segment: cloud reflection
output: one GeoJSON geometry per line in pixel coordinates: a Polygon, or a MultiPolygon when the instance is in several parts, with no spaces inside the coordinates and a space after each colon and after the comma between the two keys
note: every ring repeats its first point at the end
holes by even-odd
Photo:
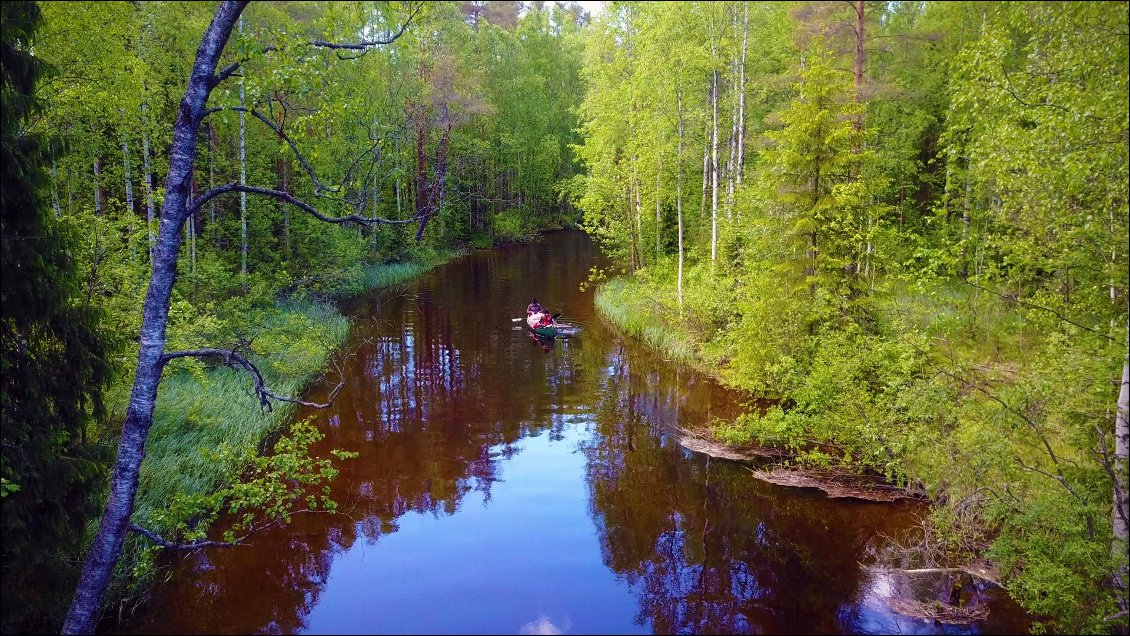
{"type": "Polygon", "coordinates": [[[527,623],[521,627],[519,634],[524,635],[554,635],[565,634],[569,624],[567,620],[564,627],[560,628],[552,623],[546,615],[539,615],[537,620],[527,623]]]}

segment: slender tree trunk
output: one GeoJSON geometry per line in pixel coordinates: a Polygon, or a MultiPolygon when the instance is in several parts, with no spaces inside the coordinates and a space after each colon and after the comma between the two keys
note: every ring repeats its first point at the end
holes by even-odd
{"type": "MultiPolygon", "coordinates": [[[[862,98],[862,92],[864,57],[864,49],[865,5],[864,0],[856,0],[855,5],[856,20],[855,25],[854,88],[854,100],[857,106],[861,104],[862,98]]],[[[863,114],[860,108],[856,114],[855,120],[853,124],[856,134],[861,133],[863,126],[863,114]]]]}
{"type": "Polygon", "coordinates": [[[718,113],[718,86],[719,74],[715,69],[713,73],[712,108],[712,131],[711,142],[712,148],[711,152],[712,208],[711,257],[712,266],[716,263],[717,257],[718,235],[718,113]]]}
{"type": "Polygon", "coordinates": [[[154,262],[156,242],[156,237],[154,232],[155,204],[152,183],[152,176],[150,158],[150,149],[147,130],[148,120],[145,116],[147,112],[147,105],[142,103],[143,120],[143,151],[144,187],[147,199],[147,228],[149,244],[149,254],[150,264],[154,262]]]}
{"type": "Polygon", "coordinates": [[[961,272],[964,279],[968,274],[967,249],[971,214],[972,188],[972,179],[967,170],[962,215],[961,254],[961,272]]]}
{"type": "MultiPolygon", "coordinates": [[[[209,156],[209,190],[215,188],[215,130],[209,123],[206,130],[207,138],[207,145],[209,156]]],[[[217,223],[217,206],[215,197],[209,203],[210,214],[209,227],[212,243],[214,248],[218,248],[219,244],[219,237],[217,223]]]]}
{"type": "MultiPolygon", "coordinates": [[[[735,178],[737,159],[737,144],[739,125],[739,108],[737,100],[732,100],[732,114],[731,133],[729,141],[729,151],[727,173],[727,221],[732,221],[733,213],[735,178]]],[[[731,69],[734,80],[732,84],[733,94],[740,92],[740,85],[737,79],[737,59],[731,63],[731,69]]]]}
{"type": "Polygon", "coordinates": [[[678,234],[678,260],[677,293],[679,312],[681,318],[683,309],[683,274],[684,258],[683,235],[682,193],[683,167],[684,122],[682,104],[682,87],[680,82],[677,86],[678,139],[677,152],[677,189],[676,198],[678,234]]]}
{"type": "Polygon", "coordinates": [[[162,369],[170,298],[175,278],[181,227],[185,221],[187,192],[195,158],[195,139],[211,88],[217,61],[245,2],[224,2],[219,7],[200,44],[185,94],[177,110],[158,245],[144,304],[137,368],[118,447],[118,452],[110,482],[107,503],[87,558],[62,630],[63,634],[92,634],[113,569],[119,558],[133,510],[139,475],[162,369]]]}
{"type": "MultiPolygon", "coordinates": [[[[195,277],[197,256],[196,249],[196,240],[197,236],[195,214],[189,214],[187,218],[186,233],[189,240],[190,266],[190,273],[195,277]]],[[[190,208],[193,200],[199,196],[198,185],[194,174],[191,175],[191,181],[190,194],[187,201],[186,206],[190,208]]]]}
{"type": "Polygon", "coordinates": [[[101,174],[102,169],[100,158],[95,158],[93,166],[94,176],[94,202],[95,214],[100,217],[102,214],[102,197],[100,188],[101,174]]]}
{"type": "Polygon", "coordinates": [[[661,195],[661,175],[662,157],[660,157],[657,163],[656,198],[656,215],[655,220],[656,224],[655,233],[655,238],[656,258],[655,263],[658,264],[661,256],[661,211],[660,204],[661,195]]]}
{"type": "Polygon", "coordinates": [[[53,201],[53,208],[56,220],[61,218],[61,204],[58,191],[57,182],[57,166],[54,160],[51,165],[52,191],[53,201]]]}
{"type": "Polygon", "coordinates": [[[737,152],[738,152],[736,175],[736,182],[740,187],[744,170],[744,143],[745,121],[746,75],[746,63],[748,47],[749,15],[748,2],[743,2],[744,16],[741,63],[740,70],[739,109],[739,119],[737,152]]]}
{"type": "Polygon", "coordinates": [[[125,192],[128,217],[131,221],[127,228],[128,235],[127,240],[130,252],[131,262],[136,260],[136,248],[132,234],[133,226],[132,221],[135,215],[134,202],[134,197],[131,173],[131,162],[128,143],[128,138],[123,134],[122,147],[124,172],[125,192]]]}
{"type": "MultiPolygon", "coordinates": [[[[248,242],[247,203],[246,192],[240,191],[241,219],[241,275],[246,292],[248,284],[248,242]]],[[[245,110],[240,110],[240,185],[246,185],[246,137],[245,110]]],[[[241,75],[239,87],[239,96],[241,109],[245,107],[245,84],[244,79],[241,75]]],[[[238,29],[241,36],[243,31],[243,19],[241,15],[238,21],[238,29]]]]}
{"type": "MultiPolygon", "coordinates": [[[[1126,556],[1129,535],[1127,516],[1130,512],[1130,484],[1126,480],[1130,463],[1130,351],[1124,351],[1124,361],[1117,403],[1115,429],[1115,455],[1113,465],[1115,475],[1113,511],[1113,529],[1114,539],[1112,548],[1117,562],[1126,556]]],[[[1120,610],[1127,611],[1126,595],[1128,574],[1124,568],[1114,575],[1120,579],[1120,588],[1122,592],[1119,598],[1120,610]]],[[[1130,322],[1127,326],[1127,346],[1130,347],[1130,322]]]]}
{"type": "MultiPolygon", "coordinates": [[[[710,135],[708,131],[704,131],[704,143],[703,164],[702,173],[703,177],[702,182],[702,189],[700,203],[700,220],[704,215],[706,198],[709,180],[710,135]]],[[[710,94],[708,90],[707,97],[709,103],[710,98],[710,94]]]]}

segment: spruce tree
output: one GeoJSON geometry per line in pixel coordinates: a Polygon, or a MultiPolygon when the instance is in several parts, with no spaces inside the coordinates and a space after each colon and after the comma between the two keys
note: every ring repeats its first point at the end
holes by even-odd
{"type": "Polygon", "coordinates": [[[69,591],[73,589],[86,521],[97,512],[99,486],[104,482],[108,455],[85,439],[90,417],[102,415],[101,393],[110,373],[105,358],[105,341],[96,330],[97,315],[79,300],[79,280],[71,250],[77,245],[74,233],[54,218],[44,194],[49,190],[48,177],[53,151],[44,135],[29,133],[27,125],[40,109],[34,91],[48,69],[31,53],[34,34],[40,21],[40,10],[34,2],[2,3],[2,102],[2,129],[0,209],[0,308],[0,418],[3,422],[0,467],[2,503],[2,608],[0,626],[2,632],[58,630],[69,591]]]}

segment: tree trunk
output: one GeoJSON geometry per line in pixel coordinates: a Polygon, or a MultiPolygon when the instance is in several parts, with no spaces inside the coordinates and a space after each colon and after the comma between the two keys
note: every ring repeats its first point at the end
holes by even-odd
{"type": "Polygon", "coordinates": [[[57,185],[57,166],[54,160],[52,161],[51,166],[52,189],[53,203],[53,208],[56,220],[61,218],[61,205],[57,185]]]}
{"type": "MultiPolygon", "coordinates": [[[[1130,352],[1124,352],[1124,362],[1118,396],[1115,426],[1115,455],[1113,465],[1115,475],[1114,479],[1113,528],[1114,539],[1112,548],[1115,555],[1116,563],[1126,556],[1128,541],[1128,527],[1127,516],[1130,512],[1130,485],[1126,479],[1130,462],[1130,352]]],[[[1123,568],[1114,575],[1120,578],[1120,610],[1127,611],[1126,594],[1128,579],[1127,571],[1123,568]]],[[[1127,326],[1127,345],[1130,346],[1130,322],[1127,326]]]]}
{"type": "Polygon", "coordinates": [[[747,2],[743,2],[744,18],[740,75],[739,104],[738,151],[736,174],[737,185],[741,186],[744,167],[744,148],[745,114],[746,74],[746,63],[748,47],[749,13],[747,2]]]}
{"type": "MultiPolygon", "coordinates": [[[[854,100],[857,106],[862,102],[861,92],[863,80],[864,50],[864,29],[865,5],[864,0],[856,0],[855,7],[856,18],[855,29],[854,84],[854,100]]],[[[862,110],[858,110],[853,125],[856,133],[862,132],[863,116],[862,110]]]]}
{"type": "Polygon", "coordinates": [[[684,124],[682,102],[682,88],[680,83],[677,88],[678,134],[677,157],[677,191],[676,195],[678,234],[678,259],[677,292],[678,304],[680,317],[682,316],[683,304],[683,272],[684,258],[683,235],[682,195],[684,124]]]}
{"type": "Polygon", "coordinates": [[[128,235],[127,240],[130,252],[131,262],[136,260],[136,250],[132,234],[133,225],[132,220],[135,214],[134,205],[134,200],[131,173],[131,162],[128,144],[128,138],[123,134],[122,147],[124,171],[125,193],[128,217],[131,221],[127,228],[128,235]]]}
{"type": "MultiPolygon", "coordinates": [[[[248,284],[248,237],[246,192],[240,191],[241,219],[241,275],[246,292],[248,284]]],[[[245,110],[245,81],[241,75],[239,87],[240,113],[240,185],[246,185],[246,139],[245,110]]],[[[243,31],[243,19],[241,15],[237,23],[241,36],[243,31]]]]}
{"type": "Polygon", "coordinates": [[[64,634],[93,634],[112,571],[119,558],[133,510],[139,474],[163,365],[166,330],[171,293],[175,279],[181,228],[185,220],[189,183],[195,158],[195,141],[212,83],[216,64],[238,16],[247,2],[222,2],[202,39],[185,93],[177,112],[157,249],[143,310],[138,361],[103,516],[89,552],[62,630],[64,634]]]}
{"type": "MultiPolygon", "coordinates": [[[[737,143],[739,124],[739,107],[736,101],[732,100],[732,114],[731,133],[729,141],[729,152],[727,172],[727,220],[732,221],[733,213],[735,178],[737,159],[737,143]]],[[[740,90],[737,78],[737,59],[731,63],[731,71],[734,78],[732,88],[734,94],[740,90]]]]}
{"type": "Polygon", "coordinates": [[[972,179],[968,167],[967,170],[965,188],[965,194],[963,203],[962,218],[961,251],[960,257],[961,261],[961,273],[963,278],[968,275],[967,248],[967,242],[970,225],[970,218],[972,195],[972,179]]]}
{"type": "MultiPolygon", "coordinates": [[[[187,219],[186,232],[189,242],[190,264],[190,273],[194,276],[196,272],[196,221],[195,214],[189,214],[187,219]]],[[[187,207],[191,207],[192,201],[199,196],[198,185],[195,178],[195,174],[192,174],[191,181],[190,195],[188,199],[187,207]]]]}
{"type": "MultiPolygon", "coordinates": [[[[214,128],[208,123],[206,132],[207,136],[207,145],[209,156],[209,190],[215,188],[215,158],[216,134],[214,128]]],[[[219,247],[219,238],[218,227],[216,226],[217,218],[217,208],[216,199],[212,199],[209,204],[210,213],[209,224],[209,229],[214,249],[219,247]]]]}
{"type": "Polygon", "coordinates": [[[712,97],[712,148],[711,152],[712,208],[711,259],[712,265],[716,262],[717,256],[718,234],[718,82],[719,78],[717,70],[713,70],[712,97]]]}
{"type": "MultiPolygon", "coordinates": [[[[703,177],[702,182],[702,189],[700,203],[700,220],[703,216],[705,211],[705,204],[707,191],[709,180],[709,175],[710,135],[704,131],[704,148],[702,173],[703,177]]],[[[708,90],[707,96],[708,102],[710,98],[710,94],[708,90]]]]}
{"type": "Polygon", "coordinates": [[[93,166],[94,178],[94,206],[96,216],[102,216],[102,199],[100,187],[101,167],[101,163],[99,158],[95,158],[93,166]]]}
{"type": "Polygon", "coordinates": [[[658,264],[661,256],[661,209],[660,205],[661,183],[661,156],[657,162],[656,201],[656,215],[655,220],[656,224],[655,233],[655,238],[656,258],[655,263],[658,264]]]}
{"type": "MultiPolygon", "coordinates": [[[[143,154],[144,184],[147,200],[147,227],[149,246],[149,255],[150,263],[154,263],[156,240],[154,232],[155,204],[152,183],[152,176],[150,158],[150,149],[146,127],[148,123],[147,118],[143,117],[143,154]]],[[[142,106],[143,116],[147,111],[147,106],[143,102],[142,106]]]]}

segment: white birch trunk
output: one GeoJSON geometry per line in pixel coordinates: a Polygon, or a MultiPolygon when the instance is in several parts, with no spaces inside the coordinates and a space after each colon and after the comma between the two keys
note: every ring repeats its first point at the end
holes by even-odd
{"type": "Polygon", "coordinates": [[[144,176],[143,180],[147,201],[147,228],[149,247],[149,260],[152,265],[155,254],[156,244],[156,237],[154,232],[155,204],[151,183],[151,174],[150,152],[147,129],[146,131],[147,120],[144,116],[147,111],[147,105],[142,103],[143,120],[143,162],[144,176]]]}
{"type": "Polygon", "coordinates": [[[711,254],[712,265],[716,263],[718,238],[718,103],[718,71],[713,70],[712,111],[711,173],[712,209],[711,254]]]}
{"type": "MultiPolygon", "coordinates": [[[[248,257],[247,205],[246,192],[240,191],[241,217],[241,274],[245,284],[248,273],[247,261],[248,257]]],[[[246,185],[246,150],[245,135],[246,131],[245,120],[245,112],[241,109],[240,114],[240,185],[246,185]]],[[[240,108],[245,108],[245,84],[244,79],[241,75],[239,89],[240,108]]],[[[243,19],[240,15],[238,25],[239,34],[243,34],[243,19]]]]}
{"type": "Polygon", "coordinates": [[[131,262],[136,261],[136,248],[133,236],[133,225],[132,220],[135,214],[134,203],[134,196],[131,173],[131,161],[128,143],[128,137],[123,135],[122,146],[126,203],[129,217],[131,221],[127,228],[128,236],[127,241],[129,245],[131,262]]]}
{"type": "Polygon", "coordinates": [[[683,155],[684,125],[682,105],[682,88],[679,84],[677,92],[678,134],[677,157],[677,191],[676,195],[678,234],[678,263],[677,286],[677,297],[680,317],[682,316],[683,304],[683,271],[684,259],[683,236],[682,193],[683,169],[683,155]]]}
{"type": "Polygon", "coordinates": [[[61,205],[57,185],[57,164],[52,160],[51,167],[52,186],[53,204],[53,208],[56,220],[57,219],[61,218],[61,205]]]}
{"type": "Polygon", "coordinates": [[[655,263],[658,264],[661,256],[661,209],[660,205],[661,193],[661,156],[657,162],[656,199],[656,214],[655,219],[656,223],[655,234],[656,241],[655,245],[656,249],[656,258],[655,263]]]}
{"type": "MultiPolygon", "coordinates": [[[[215,150],[212,141],[212,130],[210,126],[207,131],[208,139],[209,165],[209,190],[215,188],[215,150]]],[[[214,246],[218,245],[218,235],[216,223],[217,218],[216,205],[216,200],[214,197],[210,202],[210,217],[209,228],[212,241],[214,246]]]]}
{"type": "Polygon", "coordinates": [[[99,184],[101,172],[101,164],[99,159],[95,158],[93,166],[94,176],[94,206],[96,216],[101,216],[102,212],[102,207],[101,194],[99,184]]]}
{"type": "MultiPolygon", "coordinates": [[[[732,114],[731,133],[729,141],[729,154],[727,168],[727,220],[732,222],[735,182],[735,176],[737,157],[737,142],[739,121],[738,102],[732,99],[732,114]]],[[[734,79],[732,87],[732,95],[738,92],[739,86],[736,76],[737,62],[735,58],[731,65],[731,74],[734,79]]]]}
{"type": "MultiPolygon", "coordinates": [[[[1130,352],[1124,352],[1124,360],[1118,397],[1115,427],[1115,453],[1113,465],[1115,475],[1113,511],[1113,530],[1114,536],[1113,549],[1117,559],[1126,555],[1127,544],[1129,536],[1127,517],[1130,512],[1130,486],[1126,479],[1130,457],[1130,352]]],[[[1121,578],[1121,588],[1125,591],[1127,583],[1127,572],[1124,570],[1115,574],[1121,578]]],[[[1130,322],[1127,326],[1127,343],[1130,347],[1130,322]]],[[[1121,609],[1125,611],[1125,594],[1123,594],[1121,609]]]]}
{"type": "Polygon", "coordinates": [[[743,2],[744,14],[744,19],[740,73],[738,142],[737,149],[738,154],[736,172],[736,182],[740,187],[744,168],[744,142],[745,120],[746,70],[746,63],[748,47],[749,13],[748,2],[743,2]]]}

